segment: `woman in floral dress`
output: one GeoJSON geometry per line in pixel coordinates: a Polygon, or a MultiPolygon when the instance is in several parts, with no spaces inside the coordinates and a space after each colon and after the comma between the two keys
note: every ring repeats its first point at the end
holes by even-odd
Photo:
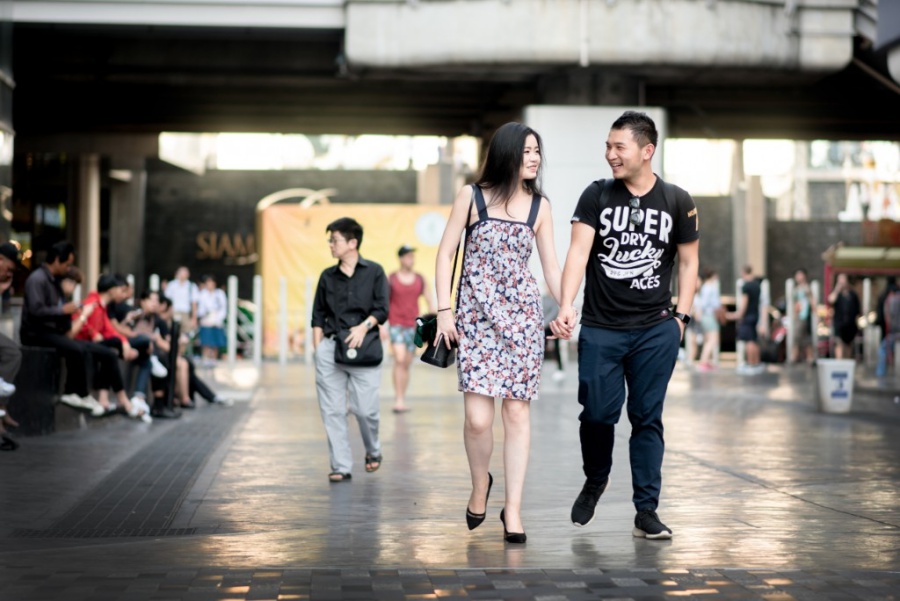
{"type": "Polygon", "coordinates": [[[545,279],[552,296],[558,300],[561,272],[555,251],[550,203],[540,190],[541,140],[537,132],[520,123],[508,123],[497,130],[490,143],[479,178],[473,186],[463,186],[456,198],[438,250],[436,265],[436,288],[438,303],[437,338],[448,344],[458,343],[458,375],[465,406],[464,439],[473,487],[465,513],[469,529],[474,529],[485,520],[487,502],[493,480],[488,470],[493,447],[494,399],[502,398],[501,414],[504,427],[505,506],[501,514],[505,541],[517,543],[526,542],[521,516],[521,502],[530,444],[530,401],[537,397],[544,351],[543,312],[539,287],[529,268],[529,257],[536,242],[545,279]],[[451,304],[451,269],[456,247],[465,229],[466,239],[455,316],[451,304]]]}

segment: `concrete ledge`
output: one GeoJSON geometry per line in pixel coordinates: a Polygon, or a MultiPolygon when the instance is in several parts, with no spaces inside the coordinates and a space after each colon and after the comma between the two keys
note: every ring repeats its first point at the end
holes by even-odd
{"type": "Polygon", "coordinates": [[[785,4],[738,1],[699,2],[691,0],[649,0],[642,2],[622,2],[518,0],[487,0],[483,1],[447,0],[426,2],[380,3],[352,1],[347,3],[346,49],[348,61],[354,66],[402,68],[448,65],[549,64],[570,65],[732,67],[822,71],[842,69],[852,59],[853,3],[846,2],[799,6],[787,11],[785,4]]]}

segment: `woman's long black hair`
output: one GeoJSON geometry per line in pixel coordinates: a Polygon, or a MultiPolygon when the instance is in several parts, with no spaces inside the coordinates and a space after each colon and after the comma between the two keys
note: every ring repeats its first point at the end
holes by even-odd
{"type": "Polygon", "coordinates": [[[484,189],[493,190],[491,205],[502,204],[506,207],[516,192],[519,174],[523,163],[524,147],[527,137],[533,134],[541,152],[541,161],[535,179],[523,181],[524,187],[529,193],[545,196],[541,188],[541,179],[544,161],[542,140],[538,133],[526,125],[516,122],[503,124],[492,136],[476,185],[484,189]]]}

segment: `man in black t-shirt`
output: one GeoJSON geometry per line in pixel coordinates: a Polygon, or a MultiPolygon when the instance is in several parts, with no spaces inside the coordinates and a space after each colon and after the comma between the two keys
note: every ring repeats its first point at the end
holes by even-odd
{"type": "Polygon", "coordinates": [[[645,114],[629,110],[613,123],[606,144],[606,157],[614,178],[591,183],[581,196],[572,219],[572,237],[563,272],[559,316],[551,324],[552,332],[563,339],[570,339],[578,318],[572,301],[586,275],[581,332],[578,340],[579,368],[580,437],[586,481],[572,508],[571,519],[576,526],[586,526],[594,517],[595,506],[608,485],[614,442],[614,430],[627,396],[627,413],[632,426],[630,452],[635,518],[633,536],[667,540],[673,533],[656,515],[661,485],[661,467],[664,449],[662,415],[663,402],[689,316],[698,278],[699,221],[695,204],[687,192],[665,182],[652,172],[651,161],[659,138],[654,122],[645,114]],[[671,277],[678,256],[678,305],[671,309],[671,277]]]}
{"type": "Polygon", "coordinates": [[[744,375],[756,375],[764,372],[765,368],[762,364],[757,330],[760,317],[760,306],[761,284],[758,278],[754,276],[752,266],[746,264],[742,270],[742,284],[736,310],[726,314],[726,318],[736,320],[736,338],[744,343],[745,364],[738,367],[738,373],[744,375]]]}

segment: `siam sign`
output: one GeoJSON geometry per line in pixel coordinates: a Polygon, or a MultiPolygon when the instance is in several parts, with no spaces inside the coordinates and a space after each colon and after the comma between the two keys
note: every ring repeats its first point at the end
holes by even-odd
{"type": "Polygon", "coordinates": [[[209,231],[200,231],[196,237],[196,258],[203,260],[220,260],[225,264],[248,264],[258,261],[255,245],[255,239],[253,234],[246,234],[209,231]]]}

